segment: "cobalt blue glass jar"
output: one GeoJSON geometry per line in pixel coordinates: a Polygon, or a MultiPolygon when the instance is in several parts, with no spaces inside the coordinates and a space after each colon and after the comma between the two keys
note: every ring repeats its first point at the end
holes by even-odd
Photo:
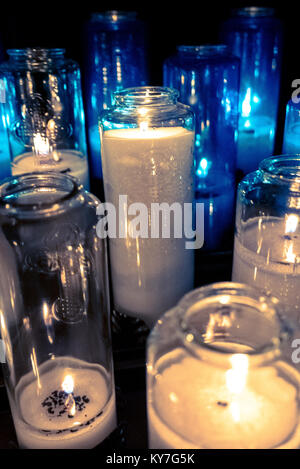
{"type": "Polygon", "coordinates": [[[276,129],[280,83],[282,42],[282,26],[280,20],[276,19],[272,8],[256,7],[246,7],[234,11],[232,17],[223,23],[221,33],[221,40],[230,46],[232,53],[241,58],[241,75],[239,109],[239,128],[237,165],[244,175],[257,169],[261,160],[273,154],[276,129]]]}
{"type": "Polygon", "coordinates": [[[94,13],[87,24],[85,32],[85,47],[86,51],[85,78],[86,106],[88,126],[88,137],[92,179],[96,185],[96,190],[102,178],[102,171],[100,151],[100,137],[98,124],[99,114],[104,110],[110,108],[113,103],[113,93],[125,88],[143,85],[147,84],[145,24],[137,18],[136,12],[108,11],[103,13],[94,13]]]}
{"type": "Polygon", "coordinates": [[[178,46],[176,55],[167,59],[164,64],[164,85],[177,89],[180,93],[180,101],[191,106],[195,114],[196,120],[195,147],[194,159],[195,167],[195,174],[196,202],[204,204],[205,219],[204,224],[204,242],[203,251],[212,251],[217,252],[226,250],[232,241],[232,234],[234,219],[235,194],[236,148],[236,139],[238,119],[239,63],[239,59],[230,54],[226,45],[202,45],[198,46],[178,46]]]}

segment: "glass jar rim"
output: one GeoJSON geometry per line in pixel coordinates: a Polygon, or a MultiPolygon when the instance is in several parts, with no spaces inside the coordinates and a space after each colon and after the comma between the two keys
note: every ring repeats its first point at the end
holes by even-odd
{"type": "Polygon", "coordinates": [[[225,53],[229,52],[229,46],[225,44],[205,44],[201,45],[181,45],[177,46],[177,50],[179,53],[183,53],[193,55],[206,57],[210,56],[221,55],[225,53]]]}
{"type": "Polygon", "coordinates": [[[232,355],[239,353],[247,356],[250,366],[259,366],[269,362],[280,355],[281,351],[281,343],[287,336],[291,328],[289,324],[284,324],[278,312],[279,300],[252,287],[244,284],[231,282],[221,282],[201,287],[185,295],[175,308],[177,312],[179,320],[179,333],[185,346],[192,354],[226,366],[232,355]],[[273,337],[270,330],[270,337],[262,344],[254,348],[248,344],[236,343],[236,347],[233,346],[234,342],[228,342],[228,347],[221,346],[220,344],[216,345],[216,340],[209,343],[209,336],[203,336],[191,323],[192,315],[198,314],[212,304],[220,307],[220,311],[224,309],[234,311],[234,304],[236,309],[243,306],[251,307],[266,320],[273,321],[274,329],[279,332],[273,337]],[[230,305],[229,300],[235,300],[230,305]],[[243,347],[243,351],[238,350],[243,347]]]}
{"type": "Polygon", "coordinates": [[[119,22],[128,21],[133,20],[137,18],[137,12],[133,11],[113,10],[108,10],[108,11],[92,13],[91,19],[95,21],[101,21],[107,23],[115,24],[119,22]]]}
{"type": "Polygon", "coordinates": [[[10,214],[22,218],[34,218],[42,214],[49,216],[64,210],[65,206],[83,191],[83,186],[79,184],[77,180],[71,176],[52,171],[46,172],[37,172],[29,173],[18,176],[7,178],[0,186],[0,214],[7,216],[10,214]],[[43,200],[38,202],[22,203],[17,199],[16,195],[29,195],[39,191],[52,193],[56,190],[60,190],[64,193],[57,196],[56,200],[48,201],[43,200]]]}
{"type": "Polygon", "coordinates": [[[257,6],[246,6],[248,7],[243,7],[234,9],[233,11],[233,15],[235,16],[252,18],[255,17],[270,17],[274,16],[275,12],[275,9],[271,7],[257,6]]]}
{"type": "Polygon", "coordinates": [[[176,102],[179,96],[178,90],[171,88],[159,86],[142,86],[138,87],[133,87],[124,89],[120,91],[114,93],[114,98],[117,105],[131,106],[160,105],[164,103],[168,104],[176,102]]]}
{"type": "Polygon", "coordinates": [[[52,58],[63,57],[66,51],[64,48],[52,48],[32,47],[34,48],[12,49],[8,49],[7,54],[11,57],[15,59],[29,59],[42,60],[46,58],[52,58]]]}
{"type": "Polygon", "coordinates": [[[261,162],[259,166],[259,170],[263,171],[265,175],[278,181],[285,183],[292,184],[291,189],[300,190],[300,154],[286,154],[282,155],[279,155],[266,158],[261,162]]]}

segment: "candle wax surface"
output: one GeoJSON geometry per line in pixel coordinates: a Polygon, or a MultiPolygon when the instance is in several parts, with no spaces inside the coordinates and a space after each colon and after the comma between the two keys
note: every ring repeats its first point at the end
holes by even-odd
{"type": "Polygon", "coordinates": [[[40,156],[30,152],[22,154],[16,157],[15,158],[12,163],[12,176],[39,171],[58,171],[64,174],[73,176],[78,179],[81,184],[88,190],[89,188],[89,184],[88,163],[86,158],[80,152],[69,150],[58,150],[55,155],[56,160],[53,158],[51,153],[48,155],[42,155],[40,156]]]}
{"type": "MultiPolygon", "coordinates": [[[[178,127],[165,127],[142,130],[134,128],[104,131],[102,145],[102,159],[106,202],[111,202],[117,209],[119,205],[119,195],[127,195],[128,208],[132,203],[143,203],[151,214],[151,203],[191,203],[193,199],[193,150],[194,132],[178,127]]],[[[170,238],[151,238],[151,223],[148,218],[148,238],[131,237],[128,230],[124,239],[110,239],[110,255],[114,302],[115,308],[120,312],[142,318],[150,325],[163,312],[174,305],[183,295],[193,288],[194,251],[185,249],[185,238],[173,238],[172,231],[170,238]]]]}
{"type": "Polygon", "coordinates": [[[297,402],[297,388],[291,383],[296,380],[298,388],[300,376],[295,377],[295,370],[282,362],[278,362],[278,369],[268,366],[249,370],[245,386],[237,393],[231,392],[226,383],[226,368],[220,368],[187,355],[183,350],[177,349],[161,358],[159,371],[155,379],[148,403],[150,448],[200,448],[215,449],[228,448],[239,449],[272,448],[285,443],[286,447],[297,448],[300,444],[300,432],[297,402]],[[290,382],[284,380],[280,375],[280,367],[286,374],[290,374],[290,382]]]}
{"type": "Polygon", "coordinates": [[[91,364],[69,357],[61,357],[43,363],[38,369],[37,379],[32,372],[24,376],[17,385],[15,392],[17,405],[11,406],[16,430],[20,446],[27,448],[66,448],[73,447],[92,448],[108,436],[116,424],[114,401],[114,394],[110,395],[108,384],[108,377],[103,367],[91,364]]]}
{"type": "Polygon", "coordinates": [[[298,319],[299,315],[300,297],[300,235],[299,226],[295,232],[290,232],[286,233],[286,220],[273,217],[266,217],[261,219],[255,218],[245,224],[242,233],[242,239],[236,235],[235,238],[233,268],[232,277],[233,281],[245,283],[262,289],[270,292],[279,298],[285,306],[287,314],[294,319],[298,319]]]}

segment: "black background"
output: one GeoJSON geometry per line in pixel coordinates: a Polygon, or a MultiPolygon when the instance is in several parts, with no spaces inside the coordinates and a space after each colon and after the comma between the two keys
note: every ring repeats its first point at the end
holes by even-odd
{"type": "Polygon", "coordinates": [[[300,2],[292,2],[283,0],[279,3],[264,1],[231,1],[219,3],[214,0],[200,0],[194,1],[188,0],[166,1],[160,0],[120,1],[82,0],[71,2],[52,0],[29,1],[25,3],[7,3],[0,5],[0,32],[5,48],[42,47],[61,47],[66,49],[66,56],[78,61],[82,69],[84,61],[83,40],[84,25],[92,13],[113,9],[137,11],[141,19],[145,21],[149,38],[149,54],[150,85],[162,85],[162,64],[164,59],[172,53],[178,44],[196,44],[215,43],[219,40],[218,36],[221,22],[229,16],[232,9],[241,6],[271,6],[275,8],[276,16],[282,20],[284,28],[284,47],[277,141],[275,154],[280,152],[285,113],[285,105],[291,95],[291,82],[300,76],[300,2]]]}

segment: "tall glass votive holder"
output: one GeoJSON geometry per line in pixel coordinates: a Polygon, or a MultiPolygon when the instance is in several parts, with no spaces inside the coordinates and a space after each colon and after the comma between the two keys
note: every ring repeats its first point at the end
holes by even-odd
{"type": "Polygon", "coordinates": [[[276,131],[281,72],[282,40],[282,25],[280,20],[276,18],[274,9],[270,8],[250,6],[234,10],[231,17],[223,23],[221,30],[221,40],[230,46],[232,53],[241,58],[241,73],[239,111],[239,125],[237,166],[243,175],[258,169],[259,163],[265,158],[273,154],[276,131]]]}
{"type": "Polygon", "coordinates": [[[294,360],[294,341],[298,333],[284,322],[280,314],[280,305],[277,299],[262,294],[254,288],[242,284],[228,282],[212,284],[190,292],[172,309],[163,315],[154,327],[148,340],[147,367],[147,394],[149,447],[163,449],[283,449],[300,447],[299,393],[300,385],[300,371],[299,360],[294,360]]]}
{"type": "Polygon", "coordinates": [[[193,176],[194,116],[190,108],[177,102],[178,91],[163,87],[138,87],[124,90],[115,94],[115,106],[102,114],[100,124],[105,200],[116,211],[117,229],[109,231],[109,248],[114,307],[117,312],[143,320],[149,327],[166,310],[175,304],[182,295],[193,288],[194,276],[194,250],[186,248],[185,231],[182,224],[184,219],[183,213],[185,204],[192,208],[194,195],[193,176]],[[177,211],[178,218],[172,216],[173,210],[177,211]]]}
{"type": "Polygon", "coordinates": [[[111,107],[113,103],[113,93],[125,88],[147,84],[148,75],[146,62],[147,50],[146,26],[142,20],[138,18],[137,13],[132,11],[118,11],[114,10],[93,14],[86,26],[85,33],[85,47],[86,53],[85,76],[86,109],[88,125],[88,135],[92,183],[97,191],[102,183],[102,170],[100,150],[99,116],[102,111],[111,107]]]}
{"type": "Polygon", "coordinates": [[[85,129],[85,122],[82,97],[80,69],[77,63],[65,57],[65,49],[55,49],[29,48],[8,50],[9,60],[0,65],[0,80],[3,84],[6,100],[1,105],[1,112],[8,135],[12,175],[17,175],[40,171],[56,171],[76,177],[85,188],[89,189],[89,177],[85,129]]]}
{"type": "Polygon", "coordinates": [[[5,352],[3,371],[19,446],[31,449],[82,449],[95,447],[107,438],[116,427],[116,414],[109,318],[109,303],[107,275],[107,257],[105,241],[98,238],[96,232],[98,200],[79,186],[74,178],[52,172],[27,174],[7,180],[0,188],[0,249],[1,253],[0,294],[1,301],[0,330],[5,352]]]}
{"type": "Polygon", "coordinates": [[[299,262],[300,256],[300,210],[300,155],[286,155],[267,158],[260,165],[260,169],[248,175],[241,181],[238,191],[237,203],[236,226],[232,280],[247,283],[279,297],[289,318],[296,321],[300,321],[300,266],[299,262]]]}
{"type": "Polygon", "coordinates": [[[288,103],[286,107],[286,116],[285,121],[283,141],[283,145],[282,152],[285,154],[300,154],[300,102],[298,103],[291,99],[288,103]]]}
{"type": "Polygon", "coordinates": [[[191,106],[195,114],[196,121],[195,142],[195,176],[196,202],[204,204],[204,244],[201,251],[223,251],[232,248],[235,202],[236,143],[238,123],[239,62],[238,58],[231,56],[226,45],[203,45],[201,46],[179,46],[175,55],[167,59],[164,63],[164,85],[177,89],[180,94],[180,101],[191,106]]]}

